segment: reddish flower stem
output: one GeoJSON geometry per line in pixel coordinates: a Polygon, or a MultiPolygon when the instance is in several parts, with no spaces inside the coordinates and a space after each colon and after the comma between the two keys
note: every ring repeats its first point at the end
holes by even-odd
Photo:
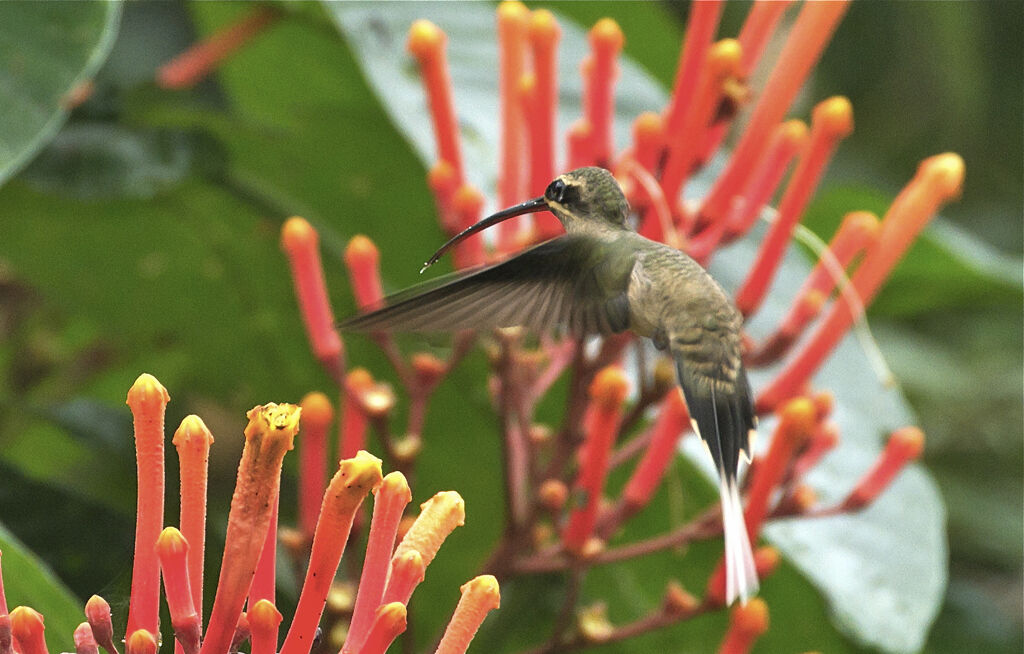
{"type": "Polygon", "coordinates": [[[632,129],[633,141],[633,157],[637,163],[652,175],[656,173],[660,164],[660,159],[664,149],[666,138],[664,120],[658,113],[648,111],[639,114],[634,121],[632,129]]]}
{"type": "Polygon", "coordinates": [[[438,151],[438,159],[448,162],[454,169],[457,186],[465,181],[457,119],[452,94],[452,86],[445,49],[447,37],[436,25],[426,20],[417,20],[410,28],[407,44],[408,51],[417,59],[423,80],[433,124],[438,151]]]}
{"type": "MultiPolygon", "coordinates": [[[[556,174],[555,136],[558,100],[557,57],[557,46],[561,36],[561,30],[553,14],[544,8],[532,11],[528,29],[530,49],[532,55],[534,80],[531,119],[528,124],[531,135],[531,151],[529,185],[529,196],[539,196],[556,174]]],[[[548,212],[534,214],[535,233],[538,240],[546,240],[562,234],[561,225],[555,217],[548,212]]]]}
{"type": "Polygon", "coordinates": [[[863,508],[875,500],[892,482],[898,473],[910,462],[919,458],[924,446],[924,434],[919,428],[911,426],[897,430],[893,433],[875,464],[863,477],[840,506],[841,511],[855,511],[863,508]]]}
{"type": "Polygon", "coordinates": [[[735,295],[736,306],[744,316],[749,316],[757,310],[768,290],[792,236],[793,228],[800,219],[839,141],[852,131],[852,107],[846,98],[836,96],[819,103],[814,109],[810,139],[807,149],[801,157],[779,205],[777,217],[769,229],[745,281],[735,295]]]}
{"type": "Polygon", "coordinates": [[[133,414],[137,462],[138,496],[131,596],[129,602],[128,635],[140,628],[156,633],[159,628],[159,607],[160,571],[155,545],[163,526],[164,476],[164,415],[169,396],[165,388],[152,375],[142,374],[128,391],[127,402],[133,414]]]}
{"type": "Polygon", "coordinates": [[[626,518],[647,504],[658,486],[674,456],[679,439],[689,427],[689,414],[681,394],[677,388],[672,388],[667,394],[660,407],[658,418],[651,429],[653,435],[647,448],[622,492],[622,500],[627,508],[626,518]]]}
{"type": "Polygon", "coordinates": [[[749,122],[724,171],[720,174],[700,210],[702,221],[714,222],[724,217],[736,195],[741,192],[757,162],[761,160],[773,129],[781,121],[801,86],[820,56],[848,6],[848,1],[810,2],[804,4],[775,66],[751,115],[749,122]]]}
{"type": "Polygon", "coordinates": [[[454,235],[460,230],[458,221],[453,212],[452,198],[459,184],[454,167],[448,162],[440,159],[428,172],[428,184],[434,196],[441,227],[448,235],[454,235]]]}
{"type": "MultiPolygon", "coordinates": [[[[477,222],[482,216],[485,199],[482,193],[474,187],[468,183],[460,186],[453,196],[453,210],[456,216],[460,230],[465,228],[477,222]]],[[[459,242],[454,248],[453,254],[454,266],[458,270],[479,266],[485,262],[486,256],[482,235],[475,235],[459,242]]],[[[499,241],[497,251],[506,254],[514,250],[514,243],[510,240],[503,243],[499,241]]],[[[511,223],[516,221],[507,221],[503,224],[511,223]]]]}

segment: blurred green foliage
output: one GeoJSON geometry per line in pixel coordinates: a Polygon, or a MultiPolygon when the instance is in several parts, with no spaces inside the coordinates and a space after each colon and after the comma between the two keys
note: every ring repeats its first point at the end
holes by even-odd
{"type": "MultiPolygon", "coordinates": [[[[115,603],[127,596],[134,495],[130,424],[121,399],[138,372],[152,372],[170,389],[169,426],[192,412],[202,415],[215,435],[210,527],[223,528],[246,408],[271,398],[292,399],[329,384],[308,353],[276,235],[282,218],[296,212],[325,227],[324,256],[339,315],[352,311],[339,261],[344,239],[356,233],[391,234],[382,256],[389,291],[416,281],[402,244],[434,243],[439,237],[420,162],[390,123],[337,33],[316,4],[283,5],[284,18],[191,92],[167,92],[153,85],[156,68],[200,37],[240,17],[249,3],[140,3],[124,6],[118,37],[87,101],[74,109],[64,129],[38,137],[50,145],[0,191],[3,231],[0,254],[0,521],[82,599],[97,591],[115,603]]],[[[1022,298],[1020,281],[1024,193],[1021,146],[1024,9],[1019,2],[854,3],[801,103],[803,115],[815,100],[837,92],[851,97],[857,130],[842,146],[804,222],[826,236],[850,207],[881,211],[923,157],[948,149],[964,154],[968,172],[963,199],[943,214],[961,230],[933,229],[895,274],[871,312],[876,336],[929,438],[925,456],[949,508],[951,579],[945,604],[927,645],[928,652],[1021,652],[1022,468],[1022,298]]],[[[466,496],[470,522],[445,545],[459,557],[438,557],[420,594],[438,599],[413,606],[424,624],[439,625],[455,604],[454,584],[482,561],[500,524],[500,489],[491,476],[499,457],[498,444],[479,430],[489,422],[482,355],[474,354],[433,401],[427,429],[460,445],[459,461],[441,444],[427,443],[413,489],[418,503],[443,486],[466,496]],[[456,411],[473,413],[457,424],[439,418],[456,411]]],[[[619,20],[627,36],[626,53],[666,86],[670,85],[688,4],[641,5],[613,2],[551,5],[584,25],[608,14],[619,20]]],[[[764,651],[858,651],[826,623],[824,605],[794,569],[784,566],[768,591],[773,611],[803,616],[807,628],[771,631],[764,651]]],[[[487,638],[504,638],[503,613],[517,606],[537,611],[538,629],[549,619],[551,579],[537,578],[510,588],[487,638]]],[[[700,652],[722,632],[723,615],[671,632],[700,652]]],[[[717,553],[697,547],[686,556],[692,584],[704,578],[717,553]]],[[[53,645],[66,647],[74,617],[46,615],[53,645]]],[[[96,56],[75,67],[89,75],[102,58],[108,26],[93,16],[96,56]]],[[[23,586],[9,576],[21,553],[1,532],[9,599],[23,586]]],[[[379,372],[386,369],[378,353],[354,339],[349,356],[379,372]]],[[[661,579],[674,554],[644,560],[640,578],[661,579]]],[[[703,499],[707,490],[687,471],[672,494],[703,499]]],[[[728,4],[722,34],[736,34],[748,4],[728,4]]],[[[663,635],[605,651],[648,651],[669,646],[663,635]]],[[[650,605],[658,596],[639,589],[622,602],[650,605]]],[[[614,567],[591,580],[597,586],[618,587],[614,567]]],[[[58,124],[66,110],[60,92],[49,100],[58,124]]],[[[0,139],[24,129],[7,118],[0,122],[0,139]]],[[[295,505],[292,477],[283,489],[283,507],[295,505]]],[[[643,514],[641,530],[663,529],[656,517],[643,514]]],[[[214,534],[207,550],[216,566],[221,534],[214,534]]],[[[0,49],[0,65],[17,59],[0,49]]]]}

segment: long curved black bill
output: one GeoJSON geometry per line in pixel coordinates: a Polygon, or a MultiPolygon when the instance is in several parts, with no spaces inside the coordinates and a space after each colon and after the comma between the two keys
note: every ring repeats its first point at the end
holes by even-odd
{"type": "Polygon", "coordinates": [[[493,214],[472,225],[453,237],[438,249],[424,265],[420,272],[422,272],[435,263],[452,247],[465,238],[510,218],[528,213],[543,211],[548,207],[543,197],[538,197],[493,214]]]}

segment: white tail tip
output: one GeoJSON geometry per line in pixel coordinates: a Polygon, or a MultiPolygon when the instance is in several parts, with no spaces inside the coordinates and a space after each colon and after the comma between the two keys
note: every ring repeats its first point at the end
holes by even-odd
{"type": "Polygon", "coordinates": [[[726,591],[727,603],[731,605],[738,597],[743,604],[758,591],[759,584],[750,542],[745,523],[741,501],[735,480],[727,482],[724,473],[720,478],[720,490],[725,548],[726,580],[726,591]]]}

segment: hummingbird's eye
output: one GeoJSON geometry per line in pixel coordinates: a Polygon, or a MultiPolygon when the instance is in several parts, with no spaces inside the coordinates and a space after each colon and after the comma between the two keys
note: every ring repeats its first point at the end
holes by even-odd
{"type": "Polygon", "coordinates": [[[567,188],[564,182],[560,179],[557,179],[550,183],[545,192],[546,198],[553,201],[561,204],[565,202],[566,198],[566,193],[565,192],[567,188]]]}

